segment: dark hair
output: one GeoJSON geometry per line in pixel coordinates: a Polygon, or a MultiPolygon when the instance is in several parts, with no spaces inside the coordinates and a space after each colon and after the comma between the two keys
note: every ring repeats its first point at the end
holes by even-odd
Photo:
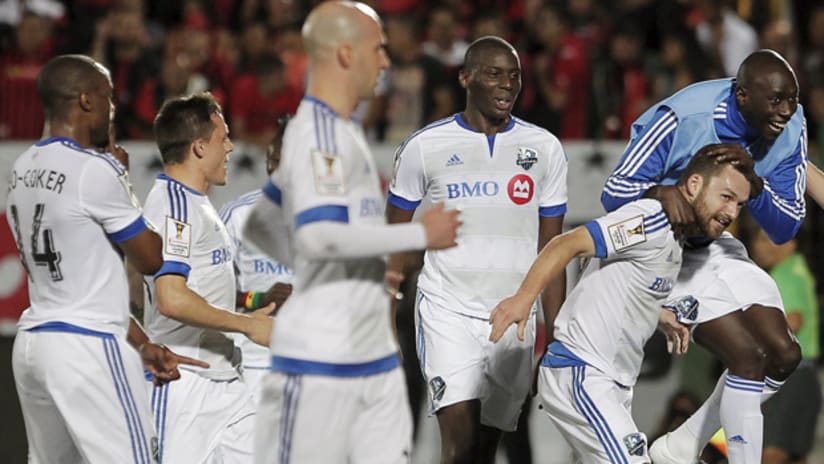
{"type": "Polygon", "coordinates": [[[725,148],[737,150],[746,150],[738,144],[708,144],[701,148],[690,160],[678,181],[678,185],[683,185],[692,174],[698,174],[706,179],[716,176],[723,170],[726,165],[731,165],[746,178],[750,185],[750,199],[757,197],[763,188],[763,182],[754,170],[754,163],[741,163],[737,158],[729,156],[720,156],[724,159],[720,162],[717,149],[721,148],[725,148]]]}
{"type": "Polygon", "coordinates": [[[37,91],[47,117],[61,117],[65,116],[68,104],[82,92],[86,92],[98,87],[100,77],[105,76],[104,69],[88,56],[75,54],[73,55],[60,55],[50,60],[41,70],[37,78],[37,91]]]}
{"type": "Polygon", "coordinates": [[[517,56],[517,52],[512,45],[504,39],[496,36],[485,36],[477,39],[470,44],[464,56],[464,70],[469,71],[474,67],[479,65],[482,52],[491,49],[495,49],[504,50],[508,52],[514,52],[517,56]]]}
{"type": "Polygon", "coordinates": [[[209,91],[185,96],[177,97],[166,101],[162,106],[154,121],[154,133],[164,164],[170,164],[183,162],[191,144],[196,140],[210,138],[215,126],[211,118],[212,114],[221,113],[221,107],[213,95],[209,91]]]}

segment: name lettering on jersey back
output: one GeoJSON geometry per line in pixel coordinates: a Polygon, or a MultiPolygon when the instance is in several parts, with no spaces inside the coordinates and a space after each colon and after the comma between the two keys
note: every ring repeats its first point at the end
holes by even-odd
{"type": "Polygon", "coordinates": [[[254,273],[258,274],[275,275],[293,275],[294,271],[284,264],[272,262],[273,261],[258,259],[254,259],[253,264],[254,273]]]}
{"type": "Polygon", "coordinates": [[[228,248],[223,247],[218,249],[212,250],[211,254],[212,258],[212,265],[218,265],[233,261],[232,260],[232,254],[228,248]]]}
{"type": "Polygon", "coordinates": [[[15,170],[11,171],[10,190],[15,189],[19,184],[27,188],[42,189],[53,191],[59,194],[62,193],[63,186],[67,176],[61,172],[48,169],[30,169],[20,174],[15,170]]]}

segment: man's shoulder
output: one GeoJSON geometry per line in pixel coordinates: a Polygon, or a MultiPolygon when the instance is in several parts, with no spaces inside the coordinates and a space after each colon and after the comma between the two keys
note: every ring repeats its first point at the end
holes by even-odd
{"type": "Polygon", "coordinates": [[[221,208],[220,213],[221,220],[226,224],[239,221],[243,222],[245,215],[259,198],[262,196],[262,189],[257,189],[242,195],[234,199],[229,201],[221,208]]]}

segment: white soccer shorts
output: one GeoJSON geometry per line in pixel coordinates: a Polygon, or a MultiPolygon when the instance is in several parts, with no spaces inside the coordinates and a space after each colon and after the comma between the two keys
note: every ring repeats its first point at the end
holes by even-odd
{"type": "Polygon", "coordinates": [[[97,336],[63,332],[30,332],[22,329],[16,336],[13,352],[13,372],[27,432],[30,464],[46,464],[70,462],[151,464],[156,462],[154,454],[157,443],[150,410],[141,360],[137,352],[122,338],[101,334],[97,336]]]}
{"type": "Polygon", "coordinates": [[[510,327],[496,344],[489,341],[491,327],[488,320],[464,315],[436,306],[419,291],[416,303],[416,343],[419,361],[428,387],[432,414],[447,406],[465,401],[479,399],[481,403],[481,424],[505,431],[514,431],[532,380],[532,366],[535,338],[535,316],[531,317],[526,328],[524,342],[518,340],[515,326],[510,327]]]}
{"type": "Polygon", "coordinates": [[[538,391],[543,409],[573,449],[578,462],[585,464],[626,464],[649,463],[647,440],[644,434],[639,431],[631,415],[632,389],[619,386],[613,380],[594,368],[586,365],[555,368],[544,366],[539,369],[538,391]]]}
{"type": "Polygon", "coordinates": [[[230,381],[214,381],[187,370],[181,369],[181,379],[158,387],[152,387],[151,404],[159,441],[159,462],[169,464],[186,463],[199,464],[203,463],[244,464],[251,462],[254,443],[254,406],[252,396],[245,383],[240,378],[230,381]]]}
{"type": "Polygon", "coordinates": [[[258,409],[255,445],[255,464],[409,464],[410,460],[412,432],[412,423],[403,371],[399,367],[386,372],[362,377],[333,377],[313,375],[291,375],[279,372],[271,372],[263,379],[263,395],[258,409]]]}
{"type": "Polygon", "coordinates": [[[683,298],[691,295],[699,302],[696,324],[718,318],[739,309],[745,310],[755,304],[777,308],[783,311],[783,304],[777,287],[774,281],[769,275],[750,260],[743,244],[726,231],[721,237],[705,247],[684,250],[682,267],[675,285],[666,304],[673,305],[683,298]]]}

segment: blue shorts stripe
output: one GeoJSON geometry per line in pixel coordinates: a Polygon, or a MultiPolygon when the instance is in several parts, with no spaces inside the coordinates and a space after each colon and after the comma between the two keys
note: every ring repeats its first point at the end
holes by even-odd
{"type": "Polygon", "coordinates": [[[114,354],[108,338],[102,338],[103,346],[105,354],[112,378],[115,390],[123,412],[130,438],[134,464],[143,463],[138,458],[136,442],[136,424],[134,424],[130,409],[126,404],[125,395],[122,385],[116,370],[114,359],[114,354]]]}
{"type": "Polygon", "coordinates": [[[280,454],[280,464],[289,464],[291,450],[291,446],[297,415],[297,410],[300,393],[300,386],[301,380],[300,376],[289,375],[284,386],[284,411],[281,419],[280,454]]]}
{"type": "Polygon", "coordinates": [[[616,438],[610,429],[608,424],[601,414],[592,400],[586,392],[583,386],[585,376],[586,366],[574,367],[574,388],[576,405],[594,429],[612,462],[618,464],[628,464],[628,460],[621,451],[620,446],[616,438]]]}
{"type": "Polygon", "coordinates": [[[132,410],[137,426],[137,434],[142,453],[147,464],[150,462],[150,458],[149,445],[142,422],[142,419],[135,400],[134,394],[128,379],[125,366],[120,348],[117,340],[112,339],[113,349],[115,356],[115,361],[119,369],[126,395],[126,399],[132,410]]]}
{"type": "Polygon", "coordinates": [[[396,353],[394,353],[385,357],[362,363],[332,363],[311,361],[277,356],[271,356],[271,371],[289,374],[304,375],[318,375],[332,377],[359,377],[375,375],[392,370],[400,366],[400,362],[396,353]]]}

